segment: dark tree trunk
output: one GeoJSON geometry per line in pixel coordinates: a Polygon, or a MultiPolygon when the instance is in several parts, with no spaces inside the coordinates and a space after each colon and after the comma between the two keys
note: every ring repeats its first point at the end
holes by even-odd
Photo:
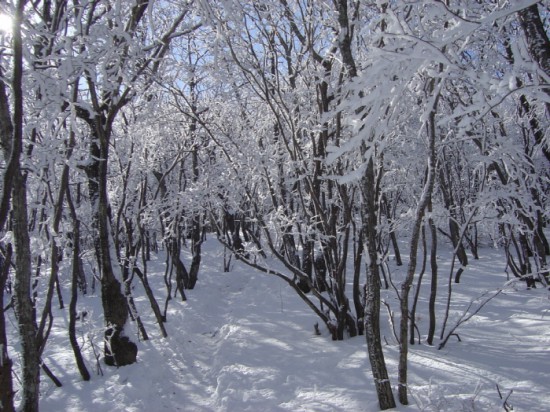
{"type": "MultiPolygon", "coordinates": [[[[93,123],[95,127],[94,132],[95,142],[99,143],[100,157],[91,159],[93,169],[97,168],[97,180],[89,179],[90,191],[97,187],[97,200],[92,206],[97,227],[99,252],[99,260],[101,275],[101,281],[102,303],[106,328],[105,333],[105,364],[112,366],[122,366],[135,363],[137,354],[137,346],[124,335],[124,330],[128,317],[128,304],[126,298],[122,292],[121,285],[115,276],[112,259],[109,216],[108,211],[109,206],[107,192],[107,180],[109,141],[110,132],[106,129],[104,116],[97,115],[93,123]]],[[[95,151],[93,143],[91,151],[95,151]]]]}
{"type": "Polygon", "coordinates": [[[31,411],[38,410],[39,390],[39,353],[37,337],[37,327],[31,295],[31,254],[27,215],[26,180],[18,167],[17,173],[14,179],[14,186],[12,192],[13,214],[13,229],[16,258],[16,272],[14,284],[15,297],[14,306],[19,328],[21,342],[23,389],[21,409],[31,411]]]}
{"type": "MultiPolygon", "coordinates": [[[[363,227],[368,258],[365,289],[364,324],[369,357],[380,408],[384,410],[395,407],[395,402],[387,370],[381,343],[380,330],[380,277],[378,261],[377,228],[377,217],[379,204],[374,160],[369,158],[362,184],[362,195],[363,199],[362,212],[363,227]]],[[[338,14],[339,32],[339,47],[343,62],[347,70],[348,78],[353,79],[357,74],[357,67],[355,63],[351,46],[353,34],[353,25],[349,23],[348,6],[348,0],[339,0],[334,2],[338,14]]]]}
{"type": "Polygon", "coordinates": [[[313,241],[307,240],[303,243],[302,252],[302,271],[308,276],[310,280],[312,279],[313,265],[313,261],[314,245],[313,241]]]}
{"type": "MultiPolygon", "coordinates": [[[[526,38],[529,52],[531,56],[538,64],[548,77],[550,74],[550,41],[541,18],[537,4],[534,4],[518,12],[520,23],[526,38]]],[[[548,161],[550,161],[550,148],[542,142],[541,146],[543,153],[548,161]]],[[[550,114],[550,103],[545,103],[547,117],[550,114]]],[[[546,93],[550,95],[550,90],[546,89],[546,93]]]]}
{"type": "MultiPolygon", "coordinates": [[[[9,274],[9,266],[11,262],[12,254],[12,245],[8,244],[5,249],[0,250],[0,403],[6,412],[14,412],[14,396],[12,376],[12,369],[13,361],[9,358],[4,309],[4,294],[9,274]]],[[[2,198],[0,202],[0,230],[4,230],[3,229],[8,217],[13,179],[13,174],[11,170],[14,164],[13,160],[18,160],[13,157],[12,149],[13,129],[6,86],[3,80],[3,69],[0,67],[0,116],[0,144],[7,166],[4,171],[2,193],[2,198]]]]}
{"type": "Polygon", "coordinates": [[[73,223],[73,253],[72,268],[71,291],[71,297],[69,305],[69,340],[74,353],[77,366],[83,380],[90,381],[90,375],[84,361],[76,335],[77,306],[78,292],[78,283],[82,275],[80,272],[82,268],[80,253],[80,223],[77,217],[69,188],[66,195],[73,223]]]}
{"type": "Polygon", "coordinates": [[[365,311],[364,315],[365,331],[369,357],[380,408],[384,410],[392,408],[396,406],[387,370],[381,343],[380,330],[380,279],[377,248],[377,229],[375,177],[374,164],[371,158],[367,164],[363,190],[364,208],[363,217],[365,236],[365,242],[368,256],[367,275],[365,289],[365,311]]]}
{"type": "Polygon", "coordinates": [[[168,335],[164,325],[165,318],[162,314],[148,281],[147,275],[143,272],[137,267],[134,267],[133,269],[140,279],[143,285],[150,303],[151,307],[159,325],[160,330],[163,337],[167,337],[168,335]]]}
{"type": "MultiPolygon", "coordinates": [[[[409,343],[414,346],[415,343],[414,334],[416,326],[416,311],[422,283],[423,277],[425,273],[427,257],[427,252],[426,237],[425,228],[423,225],[422,230],[422,248],[423,254],[422,259],[422,267],[419,274],[414,297],[413,304],[410,312],[409,339],[409,343]]],[[[420,344],[420,337],[419,342],[420,344]]]]}
{"type": "Polygon", "coordinates": [[[355,307],[357,319],[357,328],[359,336],[364,334],[364,323],[363,319],[364,315],[364,309],[363,300],[361,294],[360,282],[360,278],[362,262],[362,257],[364,248],[363,243],[363,230],[359,230],[359,237],[356,243],[356,248],[354,262],[353,294],[354,307],[355,307]]]}
{"type": "Polygon", "coordinates": [[[1,250],[0,261],[0,404],[2,407],[2,411],[9,412],[14,412],[14,395],[12,377],[12,361],[8,355],[8,345],[6,333],[6,326],[4,312],[4,292],[9,272],[9,266],[11,262],[12,251],[11,250],[11,245],[8,245],[5,251],[1,250]]]}
{"type": "Polygon", "coordinates": [[[462,266],[464,267],[468,265],[468,259],[466,251],[462,241],[462,237],[460,231],[460,226],[454,218],[449,219],[449,226],[450,234],[453,246],[456,250],[457,256],[462,266]]]}
{"type": "MultiPolygon", "coordinates": [[[[520,23],[525,34],[530,54],[547,76],[550,76],[550,40],[549,40],[536,3],[530,6],[518,12],[520,23]]],[[[546,103],[547,111],[550,107],[549,104],[546,103]]]]}
{"type": "MultiPolygon", "coordinates": [[[[192,257],[189,272],[189,276],[186,287],[193,290],[197,282],[201,262],[202,230],[202,225],[200,213],[195,212],[192,219],[191,243],[192,257]]],[[[192,160],[193,182],[197,183],[200,176],[198,145],[196,142],[192,149],[192,160]]],[[[192,102],[191,107],[193,113],[197,113],[196,99],[197,101],[196,87],[197,85],[195,77],[189,83],[192,102]]],[[[197,139],[196,133],[198,125],[197,116],[193,116],[190,123],[189,132],[192,139],[197,139]]]]}
{"type": "Polygon", "coordinates": [[[185,266],[180,257],[181,245],[180,241],[174,238],[168,240],[167,243],[168,243],[167,247],[169,255],[170,255],[171,263],[176,270],[176,291],[175,293],[179,292],[183,302],[187,300],[184,290],[189,281],[189,274],[185,266]]]}
{"type": "Polygon", "coordinates": [[[186,284],[187,289],[193,289],[195,286],[198,279],[198,275],[200,267],[201,261],[201,248],[203,240],[202,239],[202,227],[199,215],[195,215],[193,219],[193,225],[191,235],[191,240],[192,258],[188,277],[187,286],[186,284]]]}
{"type": "Polygon", "coordinates": [[[429,345],[433,345],[433,341],[436,327],[436,318],[435,305],[437,293],[438,272],[437,259],[437,230],[433,221],[430,217],[428,221],[430,232],[430,238],[431,242],[430,255],[431,279],[431,284],[429,302],[429,327],[427,341],[429,345]]]}
{"type": "Polygon", "coordinates": [[[394,230],[390,232],[390,237],[394,251],[395,255],[396,265],[398,266],[402,266],[402,261],[396,235],[394,230]]]}
{"type": "Polygon", "coordinates": [[[39,402],[40,365],[37,337],[37,328],[34,309],[31,296],[31,279],[32,275],[30,241],[28,229],[28,215],[26,179],[21,169],[20,158],[23,148],[23,92],[22,88],[23,66],[22,40],[20,23],[22,19],[25,1],[21,0],[17,2],[13,35],[13,54],[14,70],[12,86],[14,98],[13,133],[13,142],[12,153],[14,160],[12,200],[14,245],[16,257],[15,261],[16,271],[14,285],[15,298],[14,307],[17,320],[21,344],[22,374],[22,391],[20,408],[24,411],[37,411],[39,402]]]}
{"type": "Polygon", "coordinates": [[[134,271],[133,270],[133,264],[130,263],[130,260],[135,259],[136,248],[127,245],[126,250],[127,255],[124,259],[122,270],[122,276],[124,288],[124,296],[125,294],[129,310],[129,315],[132,321],[136,322],[139,334],[144,342],[145,341],[149,340],[148,334],[142,321],[136,306],[132,293],[132,284],[134,271]]]}

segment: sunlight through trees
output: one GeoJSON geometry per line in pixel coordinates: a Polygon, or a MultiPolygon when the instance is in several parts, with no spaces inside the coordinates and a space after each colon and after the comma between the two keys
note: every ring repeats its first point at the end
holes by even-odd
{"type": "Polygon", "coordinates": [[[137,362],[139,343],[159,333],[166,339],[173,300],[184,301],[201,285],[202,246],[207,237],[216,237],[224,251],[220,271],[230,272],[236,262],[275,278],[319,319],[315,332],[336,341],[363,336],[372,382],[381,410],[395,407],[394,390],[401,405],[410,404],[408,361],[415,341],[443,347],[460,323],[452,325],[454,290],[490,246],[503,251],[503,284],[513,278],[531,288],[548,287],[550,246],[548,241],[550,157],[550,50],[547,1],[454,1],[265,0],[107,1],[7,0],[0,3],[0,136],[2,177],[0,211],[0,310],[0,386],[2,410],[38,410],[41,378],[61,384],[42,356],[53,329],[66,327],[80,376],[89,381],[91,364],[121,367],[137,362]],[[86,340],[77,334],[77,321],[84,318],[82,297],[97,294],[101,302],[102,332],[86,340]],[[148,269],[153,255],[164,262],[161,290],[148,269]],[[387,345],[399,346],[397,376],[388,373],[387,345]],[[64,295],[71,295],[66,325],[54,315],[55,301],[64,310],[64,295]],[[148,309],[136,305],[135,290],[143,290],[148,309]],[[453,251],[442,259],[439,249],[445,244],[453,251]],[[424,315],[429,324],[415,322],[424,315]],[[389,340],[383,330],[394,330],[389,340]]]}

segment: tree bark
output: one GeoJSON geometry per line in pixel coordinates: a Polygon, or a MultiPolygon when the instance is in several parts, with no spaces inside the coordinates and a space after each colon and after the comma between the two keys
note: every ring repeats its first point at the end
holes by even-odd
{"type": "Polygon", "coordinates": [[[14,286],[15,295],[14,306],[17,319],[21,342],[22,362],[22,377],[23,389],[21,409],[27,411],[33,411],[38,410],[39,388],[39,361],[37,339],[37,327],[31,295],[31,277],[32,279],[30,240],[28,231],[27,200],[26,179],[23,175],[19,165],[17,165],[12,192],[13,218],[13,232],[16,257],[15,261],[16,271],[14,286]]]}
{"type": "MultiPolygon", "coordinates": [[[[520,23],[526,38],[529,53],[546,75],[550,77],[550,41],[545,30],[539,11],[537,3],[530,6],[518,12],[520,23]]],[[[542,144],[542,149],[547,160],[550,160],[550,143],[542,144]]],[[[545,105],[547,117],[550,115],[550,103],[546,102],[545,105]]],[[[546,93],[550,95],[550,90],[546,89],[546,93]]]]}
{"type": "Polygon", "coordinates": [[[534,4],[518,12],[520,23],[525,34],[529,51],[532,57],[538,64],[548,77],[550,74],[550,42],[544,28],[544,25],[540,16],[537,4],[534,4]]]}
{"type": "Polygon", "coordinates": [[[367,257],[367,276],[365,288],[365,309],[364,313],[365,331],[369,358],[373,375],[380,408],[384,410],[392,408],[396,406],[387,370],[381,343],[380,330],[380,276],[378,263],[377,242],[377,232],[376,225],[377,221],[376,208],[375,172],[373,159],[369,159],[364,179],[363,195],[364,201],[363,219],[367,257]]]}
{"type": "Polygon", "coordinates": [[[90,192],[97,190],[96,200],[92,206],[98,239],[97,244],[101,278],[102,305],[104,310],[105,334],[105,364],[112,366],[122,366],[135,363],[137,355],[137,346],[124,335],[124,330],[128,317],[128,304],[126,298],[122,292],[121,285],[115,275],[112,258],[111,249],[110,225],[108,212],[109,206],[107,191],[110,127],[104,115],[98,114],[92,121],[86,119],[93,127],[92,131],[93,135],[92,151],[99,149],[99,158],[91,157],[91,163],[88,168],[88,176],[95,175],[97,180],[89,179],[90,192]]]}
{"type": "MultiPolygon", "coordinates": [[[[12,367],[13,363],[8,354],[8,345],[4,312],[4,290],[8,278],[12,255],[12,247],[9,243],[5,249],[0,250],[0,367],[0,404],[6,412],[10,412],[14,411],[14,396],[12,376],[12,367]]],[[[13,179],[13,174],[10,166],[13,156],[12,150],[13,128],[10,111],[7,90],[4,81],[0,79],[0,144],[7,166],[3,178],[2,198],[0,202],[0,230],[2,230],[8,218],[8,213],[10,208],[10,204],[13,179]]],[[[3,80],[3,72],[0,66],[0,75],[3,80]]]]}
{"type": "Polygon", "coordinates": [[[14,412],[14,395],[12,377],[12,361],[9,357],[8,350],[8,344],[6,332],[6,326],[4,312],[4,290],[8,277],[12,254],[11,245],[8,245],[5,251],[1,250],[0,261],[0,404],[5,412],[14,412]]]}
{"type": "MultiPolygon", "coordinates": [[[[428,221],[431,236],[430,237],[431,246],[430,247],[430,256],[431,278],[430,294],[428,312],[429,310],[429,327],[427,341],[428,345],[433,345],[433,341],[436,327],[436,318],[435,305],[437,293],[438,270],[437,259],[437,230],[431,216],[428,221]]],[[[431,205],[429,205],[429,210],[431,213],[431,205]]]]}
{"type": "MultiPolygon", "coordinates": [[[[395,402],[387,370],[380,337],[380,279],[377,240],[377,225],[378,195],[374,159],[369,157],[363,180],[362,194],[363,198],[362,218],[367,259],[367,269],[365,289],[364,322],[364,327],[370,362],[380,407],[383,411],[395,407],[395,402]]],[[[340,27],[339,40],[339,49],[349,78],[352,79],[357,76],[357,67],[354,60],[351,44],[353,29],[349,22],[348,9],[348,0],[338,0],[335,4],[338,14],[338,22],[340,27]]]]}
{"type": "Polygon", "coordinates": [[[72,268],[71,291],[71,297],[69,305],[69,338],[77,366],[83,380],[90,381],[90,375],[83,358],[76,336],[76,328],[78,289],[78,283],[81,276],[80,272],[82,267],[80,253],[80,222],[78,219],[69,188],[67,186],[66,191],[66,196],[73,224],[73,253],[72,268]]]}
{"type": "MultiPolygon", "coordinates": [[[[427,257],[427,250],[426,239],[425,226],[423,226],[422,229],[421,239],[422,243],[422,266],[419,273],[418,280],[416,287],[413,303],[410,313],[409,320],[409,342],[412,346],[415,344],[414,334],[416,326],[416,311],[422,283],[423,278],[425,273],[427,257]]],[[[420,337],[419,342],[420,344],[420,337]]]]}
{"type": "Polygon", "coordinates": [[[37,327],[31,295],[31,277],[32,279],[30,240],[28,229],[28,215],[26,177],[21,170],[20,158],[23,148],[23,92],[22,88],[23,74],[23,64],[21,23],[25,4],[24,0],[17,1],[13,27],[13,60],[14,66],[12,86],[14,102],[13,127],[13,140],[12,151],[14,163],[12,197],[13,231],[16,260],[15,258],[16,271],[14,283],[14,308],[17,320],[21,344],[22,364],[22,391],[20,409],[24,411],[37,411],[39,402],[40,366],[37,339],[37,327]]]}
{"type": "Polygon", "coordinates": [[[361,295],[360,280],[361,269],[362,261],[362,257],[364,249],[363,240],[363,230],[359,230],[358,238],[356,241],[357,248],[356,246],[354,261],[353,294],[353,300],[357,318],[357,327],[359,336],[364,334],[364,307],[361,295]]]}

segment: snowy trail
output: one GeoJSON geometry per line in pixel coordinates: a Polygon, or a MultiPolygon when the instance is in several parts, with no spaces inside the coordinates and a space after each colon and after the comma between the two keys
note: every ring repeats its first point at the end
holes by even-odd
{"type": "MultiPolygon", "coordinates": [[[[305,405],[322,410],[344,410],[351,405],[345,394],[338,395],[330,386],[330,380],[344,378],[338,374],[339,368],[343,373],[347,368],[338,365],[343,360],[338,355],[329,360],[340,348],[325,337],[314,336],[313,324],[316,320],[277,278],[244,270],[237,270],[222,274],[211,283],[205,285],[196,291],[196,305],[191,304],[203,313],[189,313],[198,332],[202,343],[213,356],[210,369],[204,377],[215,386],[212,407],[220,411],[251,410],[298,410],[305,405]],[[200,309],[199,300],[208,303],[205,308],[200,309]],[[328,361],[334,365],[327,368],[328,361]]],[[[361,363],[356,366],[365,367],[366,354],[360,353],[361,363]]],[[[359,348],[350,348],[355,351],[359,348]]]]}
{"type": "MultiPolygon", "coordinates": [[[[277,278],[253,271],[237,262],[229,273],[221,273],[222,259],[217,242],[209,238],[205,245],[205,254],[197,287],[187,293],[187,303],[175,298],[170,302],[166,327],[169,335],[165,340],[161,337],[140,286],[134,288],[136,303],[151,339],[145,342],[138,342],[139,351],[137,364],[117,369],[102,366],[104,375],[99,377],[89,335],[100,352],[102,318],[98,295],[81,298],[79,308],[89,310],[88,320],[80,325],[84,354],[93,379],[89,383],[81,382],[67,340],[65,315],[59,311],[44,359],[64,384],[63,388],[55,388],[48,379],[43,379],[41,411],[110,412],[188,411],[192,412],[289,411],[374,411],[378,409],[363,336],[334,343],[322,326],[323,336],[315,336],[313,326],[318,320],[292,290],[277,278]]],[[[513,389],[510,401],[516,411],[545,412],[550,402],[550,306],[547,292],[540,289],[528,291],[521,284],[517,289],[507,291],[491,302],[475,317],[458,329],[462,342],[452,338],[442,352],[424,344],[410,347],[410,368],[411,406],[397,406],[400,411],[446,411],[501,410],[496,383],[505,395],[513,389]]],[[[503,284],[502,273],[488,271],[495,266],[494,261],[473,263],[460,285],[455,286],[451,318],[455,319],[480,290],[491,289],[503,284]]],[[[398,348],[393,342],[387,320],[384,320],[384,333],[390,343],[384,347],[392,384],[396,385],[398,348]]],[[[160,304],[165,293],[162,280],[163,262],[160,258],[150,264],[150,279],[160,304]]],[[[424,331],[426,319],[420,318],[419,327],[424,331]]],[[[136,336],[135,325],[130,325],[129,334],[136,336]]]]}

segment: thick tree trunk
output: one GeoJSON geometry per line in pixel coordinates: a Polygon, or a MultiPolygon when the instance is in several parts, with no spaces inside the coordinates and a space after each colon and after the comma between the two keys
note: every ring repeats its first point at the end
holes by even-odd
{"type": "MultiPolygon", "coordinates": [[[[0,404],[6,412],[10,412],[14,411],[14,396],[12,376],[12,365],[13,363],[8,354],[8,345],[4,312],[4,289],[7,282],[12,255],[12,247],[9,243],[5,250],[0,251],[0,404]]],[[[0,202],[0,230],[2,230],[8,218],[9,211],[13,178],[10,168],[12,153],[13,125],[11,119],[8,96],[6,86],[3,80],[0,80],[0,144],[7,166],[3,178],[2,198],[0,202]]],[[[0,75],[3,79],[3,71],[0,66],[0,75]]]]}
{"type": "MultiPolygon", "coordinates": [[[[534,4],[518,12],[519,19],[527,42],[529,53],[546,75],[550,77],[550,42],[539,12],[538,5],[534,4]]],[[[543,153],[548,161],[550,161],[550,144],[547,140],[546,144],[540,141],[543,153]]],[[[545,105],[546,111],[546,115],[550,116],[550,103],[546,102],[545,105]]],[[[546,88],[546,93],[550,95],[550,90],[546,88]]],[[[535,121],[535,128],[538,122],[535,121]]],[[[533,131],[537,132],[538,128],[533,131]]]]}
{"type": "Polygon", "coordinates": [[[92,175],[97,175],[97,181],[89,180],[90,190],[97,190],[97,201],[92,206],[94,213],[94,219],[97,226],[98,243],[97,243],[101,277],[102,304],[104,312],[104,321],[106,326],[105,335],[105,364],[112,366],[122,366],[135,363],[137,355],[137,346],[124,335],[124,330],[128,317],[128,304],[126,298],[122,292],[121,285],[115,275],[114,270],[111,251],[111,245],[110,226],[108,212],[107,178],[109,141],[109,132],[105,130],[104,125],[105,120],[102,116],[98,115],[93,123],[95,127],[94,132],[96,139],[92,145],[92,151],[96,150],[94,146],[97,142],[100,152],[100,157],[92,160],[91,169],[97,169],[97,173],[93,170],[92,175]]]}
{"type": "Polygon", "coordinates": [[[31,258],[30,241],[28,229],[28,215],[26,179],[21,169],[20,158],[23,148],[23,93],[22,88],[23,70],[22,39],[20,23],[22,19],[25,1],[21,0],[17,3],[13,33],[13,54],[14,70],[12,86],[14,99],[13,132],[13,138],[12,157],[14,161],[12,197],[13,229],[16,271],[14,283],[14,307],[17,320],[21,344],[22,380],[22,391],[20,409],[24,411],[37,411],[39,402],[40,365],[37,337],[37,327],[31,295],[31,258]]]}
{"type": "Polygon", "coordinates": [[[541,18],[539,12],[537,4],[534,4],[518,12],[520,23],[525,34],[530,54],[547,76],[550,76],[550,43],[541,18]]]}
{"type": "MultiPolygon", "coordinates": [[[[19,153],[14,153],[12,149],[13,143],[13,126],[9,104],[8,92],[4,80],[0,80],[0,146],[2,150],[6,164],[3,177],[2,197],[0,203],[0,230],[2,230],[7,221],[10,208],[11,192],[13,184],[13,168],[16,162],[19,158],[19,153]]],[[[3,68],[0,66],[0,79],[4,78],[3,68]]]]}
{"type": "Polygon", "coordinates": [[[37,327],[31,295],[31,277],[32,279],[30,240],[28,230],[26,180],[18,167],[17,173],[14,179],[14,186],[12,192],[13,216],[13,230],[16,259],[16,274],[14,284],[15,297],[14,306],[17,319],[21,344],[22,364],[22,394],[21,409],[25,411],[37,411],[39,398],[39,354],[37,338],[37,327]]]}

